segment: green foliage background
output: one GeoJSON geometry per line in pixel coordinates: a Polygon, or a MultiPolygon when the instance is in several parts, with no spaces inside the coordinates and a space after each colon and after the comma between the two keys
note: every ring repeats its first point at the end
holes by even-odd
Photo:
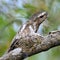
{"type": "MultiPolygon", "coordinates": [[[[21,25],[22,24],[28,20],[30,20],[28,19],[32,16],[31,15],[38,11],[44,10],[48,12],[49,16],[49,17],[42,25],[42,29],[40,26],[41,31],[38,32],[42,33],[40,34],[47,35],[49,31],[58,30],[60,30],[60,0],[0,0],[0,56],[2,56],[6,51],[8,49],[11,42],[14,36],[18,30],[21,25]]],[[[54,48],[53,48],[47,51],[48,52],[43,52],[28,58],[28,60],[60,60],[60,47],[56,47],[54,48]]]]}

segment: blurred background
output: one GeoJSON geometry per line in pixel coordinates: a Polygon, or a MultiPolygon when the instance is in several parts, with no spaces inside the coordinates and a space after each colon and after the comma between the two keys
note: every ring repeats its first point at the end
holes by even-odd
{"type": "MultiPolygon", "coordinates": [[[[9,47],[12,40],[14,36],[19,29],[21,25],[25,23],[31,16],[32,15],[36,12],[39,11],[43,10],[48,12],[49,16],[47,20],[43,22],[39,28],[38,33],[40,33],[42,35],[47,35],[49,31],[58,30],[60,30],[60,0],[0,0],[0,56],[1,56],[6,52],[9,47]]],[[[60,60],[60,47],[58,46],[59,47],[55,47],[45,52],[40,53],[35,55],[28,58],[28,60],[60,60]]]]}

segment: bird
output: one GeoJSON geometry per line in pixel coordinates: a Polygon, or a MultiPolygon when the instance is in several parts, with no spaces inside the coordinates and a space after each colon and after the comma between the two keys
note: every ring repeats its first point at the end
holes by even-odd
{"type": "Polygon", "coordinates": [[[46,20],[47,16],[48,18],[48,13],[45,11],[41,11],[43,12],[38,12],[32,15],[30,19],[24,24],[23,24],[17,33],[14,37],[9,48],[7,52],[8,52],[8,53],[16,48],[20,47],[21,49],[22,47],[23,52],[27,52],[27,53],[31,51],[32,49],[33,51],[34,44],[33,39],[31,37],[34,35],[39,35],[37,32],[41,23],[46,20]],[[30,44],[31,43],[33,44],[30,44]]]}

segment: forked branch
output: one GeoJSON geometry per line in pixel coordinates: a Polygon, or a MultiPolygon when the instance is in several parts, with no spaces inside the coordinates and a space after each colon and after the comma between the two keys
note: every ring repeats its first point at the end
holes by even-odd
{"type": "MultiPolygon", "coordinates": [[[[38,35],[34,35],[29,38],[30,40],[32,38],[34,41],[35,42],[34,45],[31,50],[29,50],[28,54],[26,51],[24,54],[22,48],[17,48],[11,51],[0,58],[0,60],[22,60],[26,58],[35,54],[40,53],[44,51],[46,51],[52,48],[52,47],[59,46],[60,44],[60,31],[52,31],[54,32],[50,32],[47,36],[43,36],[43,37],[38,35]]],[[[32,43],[28,44],[31,45],[32,45],[32,43]]],[[[27,42],[26,40],[25,44],[27,42]]]]}

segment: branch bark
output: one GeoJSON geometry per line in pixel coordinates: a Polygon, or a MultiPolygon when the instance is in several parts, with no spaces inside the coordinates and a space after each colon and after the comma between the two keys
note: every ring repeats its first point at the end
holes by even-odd
{"type": "MultiPolygon", "coordinates": [[[[21,48],[17,48],[11,51],[0,58],[0,60],[22,60],[28,57],[41,52],[46,51],[52,48],[52,47],[59,46],[60,44],[60,31],[52,31],[54,32],[50,32],[47,36],[43,36],[43,37],[39,35],[33,35],[28,39],[31,39],[32,37],[33,46],[30,50],[30,47],[29,50],[28,48],[29,52],[25,51],[27,52],[23,53],[23,49],[21,48]]],[[[32,45],[31,40],[29,44],[30,45],[32,45]]],[[[27,41],[23,43],[25,43],[28,41],[26,40],[27,41]]]]}

